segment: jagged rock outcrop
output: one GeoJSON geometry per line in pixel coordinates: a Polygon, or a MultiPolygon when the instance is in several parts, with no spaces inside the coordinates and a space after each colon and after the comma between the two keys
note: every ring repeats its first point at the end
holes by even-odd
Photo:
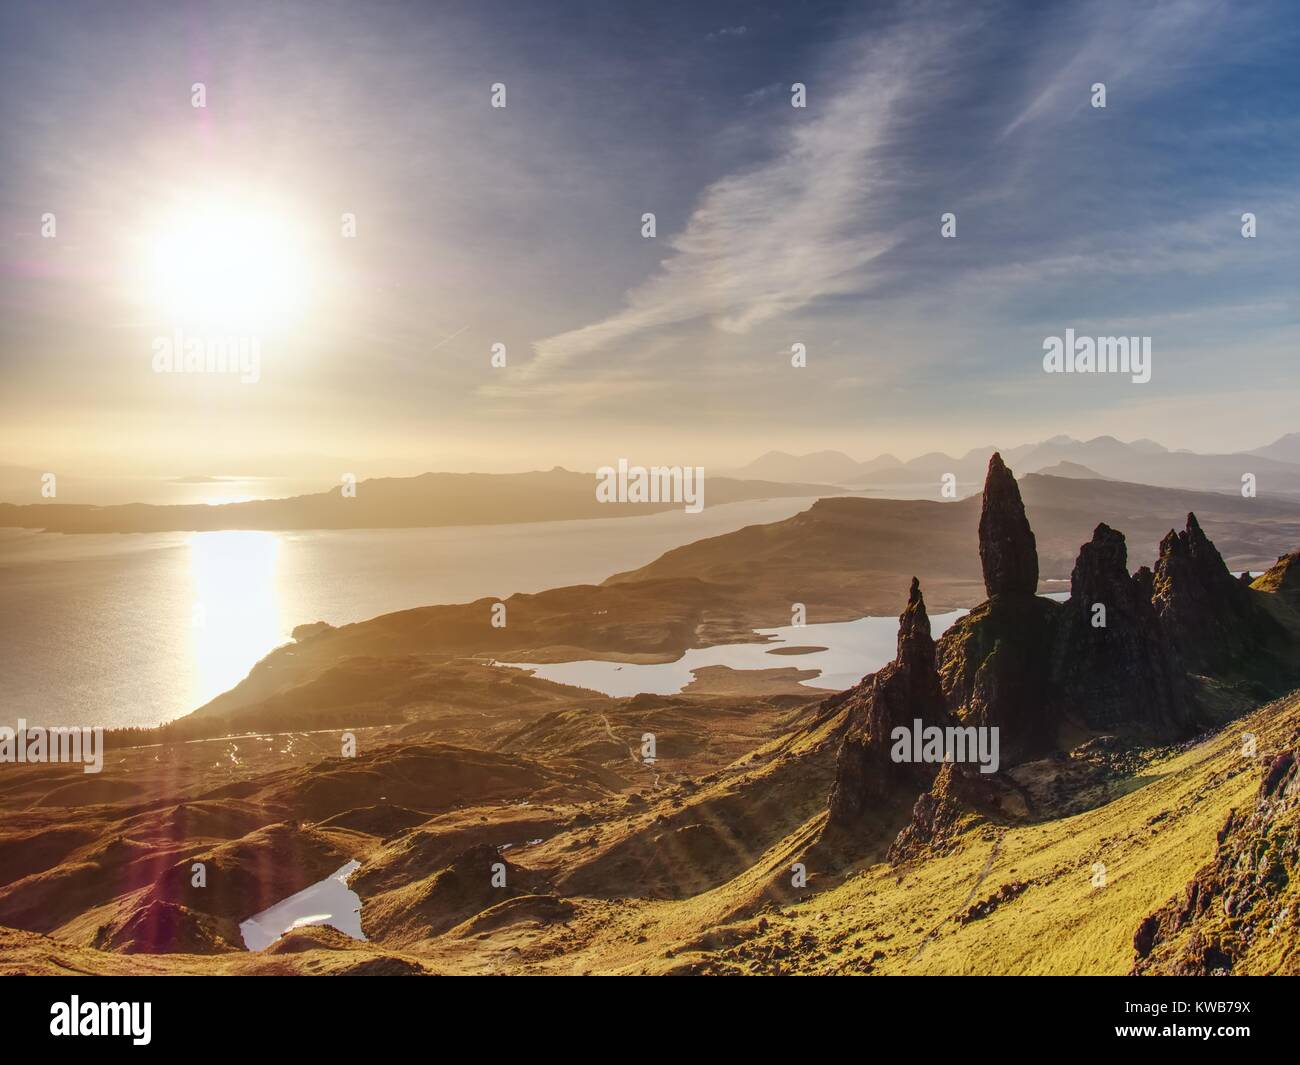
{"type": "Polygon", "coordinates": [[[1151,601],[1154,593],[1154,573],[1150,567],[1143,565],[1133,574],[1133,581],[1138,592],[1146,601],[1151,601]]]}
{"type": "MultiPolygon", "coordinates": [[[[1244,655],[1282,636],[1281,627],[1254,598],[1260,594],[1230,575],[1219,553],[1190,514],[1186,532],[1166,536],[1155,572],[1144,566],[1129,575],[1126,538],[1103,522],[1081,548],[1071,578],[1071,598],[1064,604],[1037,595],[1037,546],[1012,472],[995,453],[989,463],[980,522],[980,553],[989,599],[961,618],[934,644],[916,580],[900,625],[898,658],[847,695],[850,711],[830,802],[831,823],[847,823],[903,788],[929,788],[936,772],[891,761],[891,730],[913,723],[996,729],[1002,767],[1043,757],[1056,750],[1059,731],[1067,720],[1089,729],[1125,732],[1141,740],[1163,742],[1185,738],[1200,724],[1198,701],[1188,671],[1230,673],[1244,655]]],[[[944,796],[927,789],[917,807],[912,837],[929,839],[944,820],[944,796]]],[[[1264,688],[1284,674],[1280,653],[1250,683],[1264,688]]],[[[1294,581],[1291,561],[1284,560],[1265,577],[1278,586],[1294,581]]]]}
{"type": "Polygon", "coordinates": [[[1154,737],[1171,738],[1188,732],[1194,720],[1194,702],[1185,676],[1151,600],[1151,571],[1144,567],[1131,577],[1127,568],[1127,548],[1124,535],[1103,523],[1098,525],[1090,542],[1082,546],[1071,576],[1071,595],[1064,612],[1055,666],[1062,710],[1089,728],[1107,729],[1132,724],[1154,737]]]}
{"type": "Polygon", "coordinates": [[[1252,599],[1252,591],[1233,578],[1216,547],[1203,532],[1194,514],[1189,512],[1184,532],[1170,531],[1160,543],[1160,555],[1154,573],[1153,604],[1185,668],[1195,673],[1210,674],[1231,671],[1247,656],[1280,633],[1277,625],[1252,599]]]}
{"type": "Polygon", "coordinates": [[[1132,974],[1209,975],[1240,971],[1300,975],[1300,956],[1293,947],[1300,932],[1300,759],[1293,749],[1266,759],[1254,807],[1249,813],[1233,810],[1218,834],[1216,856],[1187,883],[1183,894],[1142,920],[1134,936],[1135,960],[1132,974]]]}
{"type": "Polygon", "coordinates": [[[932,856],[942,854],[951,849],[966,823],[972,817],[1001,818],[1016,800],[1011,789],[995,777],[984,775],[968,767],[945,762],[928,789],[915,800],[910,822],[900,831],[887,852],[887,859],[892,865],[925,855],[932,856]]]}
{"type": "Polygon", "coordinates": [[[980,553],[989,599],[957,621],[939,641],[937,655],[941,682],[947,706],[966,725],[999,728],[1003,759],[1010,762],[1045,752],[1054,744],[1056,724],[1052,668],[1054,642],[1062,611],[1059,603],[1036,597],[1038,570],[1036,543],[1013,475],[996,452],[991,458],[986,479],[980,525],[980,553]]]}
{"type": "Polygon", "coordinates": [[[999,453],[995,452],[990,459],[987,471],[979,529],[979,549],[986,591],[990,599],[1003,595],[1033,596],[1036,592],[1038,579],[1038,558],[1035,538],[1026,516],[1018,485],[1012,473],[1005,465],[999,453]]]}
{"type": "Polygon", "coordinates": [[[1003,764],[1009,764],[1047,753],[1055,745],[1059,697],[1051,666],[1064,607],[1060,603],[1027,595],[990,599],[957,621],[938,642],[939,675],[948,708],[965,726],[998,727],[1003,764]]]}
{"type": "Polygon", "coordinates": [[[900,618],[896,659],[863,680],[848,701],[848,723],[837,761],[835,782],[830,797],[830,819],[837,824],[848,824],[897,787],[923,788],[938,767],[932,765],[894,762],[891,757],[891,731],[900,725],[910,729],[918,718],[925,726],[946,724],[948,718],[936,668],[935,647],[918,579],[912,579],[908,603],[900,618]]]}

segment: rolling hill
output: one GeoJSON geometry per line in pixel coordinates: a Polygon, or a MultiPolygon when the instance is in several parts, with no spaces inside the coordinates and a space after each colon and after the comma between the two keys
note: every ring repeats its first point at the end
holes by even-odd
{"type": "MultiPolygon", "coordinates": [[[[0,503],[0,527],[19,527],[66,533],[201,531],[234,529],[271,530],[408,528],[555,521],[642,515],[682,507],[681,503],[601,503],[595,497],[596,475],[556,469],[517,474],[462,474],[430,473],[408,478],[380,478],[358,482],[354,497],[344,497],[340,490],[276,499],[214,505],[161,505],[129,504],[106,506],[54,503],[17,505],[0,503]]],[[[759,499],[836,494],[842,490],[822,484],[788,484],[706,477],[704,505],[759,499]]]]}

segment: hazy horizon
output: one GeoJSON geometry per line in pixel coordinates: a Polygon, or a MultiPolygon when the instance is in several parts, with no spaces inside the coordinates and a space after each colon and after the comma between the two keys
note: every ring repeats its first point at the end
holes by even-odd
{"type": "MultiPolygon", "coordinates": [[[[126,503],[175,504],[198,503],[217,504],[279,498],[337,490],[339,473],[349,461],[337,456],[260,457],[254,469],[232,469],[221,472],[152,473],[136,468],[117,473],[85,467],[59,474],[60,493],[54,499],[41,496],[42,471],[15,466],[0,466],[0,502],[88,503],[107,505],[126,503]]],[[[408,478],[430,473],[504,475],[547,472],[554,469],[593,474],[609,462],[608,455],[590,459],[584,464],[549,463],[536,457],[487,463],[469,458],[460,468],[430,465],[422,468],[414,460],[390,458],[366,461],[355,473],[358,481],[389,478],[408,478]]],[[[815,454],[771,446],[761,454],[752,454],[737,463],[713,466],[707,471],[714,477],[744,476],[760,480],[824,483],[811,474],[797,477],[781,477],[744,468],[769,455],[805,456],[815,454]]],[[[1063,434],[1041,440],[993,441],[945,453],[956,460],[988,450],[1041,445],[1072,439],[1076,443],[1089,443],[1063,434]]],[[[903,463],[933,456],[933,451],[921,453],[868,452],[832,447],[818,450],[843,454],[861,463],[891,454],[903,463]]],[[[1136,437],[1121,444],[1150,443],[1165,447],[1162,441],[1136,437]]],[[[1166,448],[1171,452],[1198,454],[1194,449],[1166,448]]],[[[890,485],[890,494],[898,495],[903,485],[890,485]]],[[[1036,466],[1023,472],[1037,472],[1036,466]]]]}

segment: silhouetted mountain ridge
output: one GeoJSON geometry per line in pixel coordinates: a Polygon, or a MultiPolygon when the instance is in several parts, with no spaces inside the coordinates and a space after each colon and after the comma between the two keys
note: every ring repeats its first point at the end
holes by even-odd
{"type": "MultiPolygon", "coordinates": [[[[107,506],[54,503],[20,505],[0,504],[0,527],[21,527],[68,533],[198,531],[237,529],[272,530],[400,528],[517,523],[636,516],[683,508],[683,502],[600,502],[596,497],[596,475],[557,468],[516,474],[477,474],[427,473],[412,477],[371,479],[356,483],[354,496],[344,496],[341,489],[289,498],[214,505],[164,505],[130,504],[107,506]]],[[[788,484],[705,476],[704,505],[769,498],[835,495],[843,491],[824,484],[788,484]]]]}
{"type": "Polygon", "coordinates": [[[991,453],[997,451],[1021,473],[1048,472],[1082,476],[1076,468],[1081,467],[1100,477],[1193,490],[1240,492],[1243,474],[1254,474],[1260,493],[1300,494],[1300,432],[1286,435],[1268,446],[1248,452],[1221,454],[1172,451],[1155,441],[1143,438],[1126,443],[1106,434],[1084,441],[1062,435],[1008,449],[990,445],[973,448],[959,456],[933,451],[903,462],[888,454],[860,463],[840,451],[826,451],[800,456],[774,450],[735,472],[736,476],[828,481],[852,486],[871,485],[882,488],[936,481],[950,473],[961,484],[978,484],[991,453]],[[1065,463],[1065,470],[1050,469],[1065,463]]]}

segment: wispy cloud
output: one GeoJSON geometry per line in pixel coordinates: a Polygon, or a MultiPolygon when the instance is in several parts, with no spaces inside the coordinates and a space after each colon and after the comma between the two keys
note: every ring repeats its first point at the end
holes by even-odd
{"type": "Polygon", "coordinates": [[[1088,107],[1091,86],[1101,81],[1111,91],[1128,91],[1130,100],[1157,88],[1178,65],[1168,61],[1175,56],[1187,61],[1193,52],[1210,46],[1214,25],[1229,13],[1221,0],[1185,0],[1148,6],[1101,0],[1075,9],[1070,16],[1078,33],[1060,34],[1029,72],[1036,87],[1024,106],[1001,131],[1002,139],[1048,115],[1070,116],[1088,107]]]}
{"type": "Polygon", "coordinates": [[[811,84],[807,111],[796,110],[775,156],[762,165],[722,178],[705,189],[684,230],[667,241],[671,252],[651,278],[627,294],[625,308],[599,321],[540,341],[522,376],[531,379],[655,329],[703,319],[726,332],[745,333],[774,318],[800,309],[819,299],[861,290],[869,265],[896,242],[889,220],[871,216],[873,194],[886,173],[882,158],[902,101],[921,90],[927,61],[948,38],[942,32],[910,26],[860,47],[852,73],[838,86],[811,84]]]}

